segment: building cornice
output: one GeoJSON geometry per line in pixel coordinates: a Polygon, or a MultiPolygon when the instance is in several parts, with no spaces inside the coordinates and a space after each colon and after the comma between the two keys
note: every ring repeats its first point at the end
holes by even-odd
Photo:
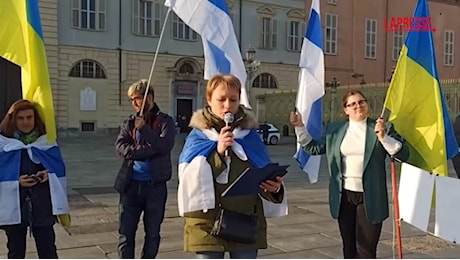
{"type": "Polygon", "coordinates": [[[460,6],[460,0],[428,0],[429,2],[433,2],[445,4],[449,5],[460,6]]]}

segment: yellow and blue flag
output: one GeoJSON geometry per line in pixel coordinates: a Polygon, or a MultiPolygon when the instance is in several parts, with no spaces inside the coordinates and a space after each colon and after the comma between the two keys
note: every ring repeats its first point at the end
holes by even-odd
{"type": "MultiPolygon", "coordinates": [[[[447,177],[447,160],[458,154],[458,146],[453,131],[445,103],[437,73],[431,28],[420,28],[415,31],[410,31],[401,50],[394,74],[387,93],[384,106],[391,111],[389,119],[394,125],[399,134],[404,138],[411,147],[409,163],[427,171],[447,177]]],[[[426,0],[418,0],[413,17],[430,17],[426,0]]]]}
{"type": "Polygon", "coordinates": [[[0,0],[0,56],[16,64],[21,67],[22,93],[23,98],[35,103],[37,106],[39,114],[45,124],[49,143],[56,139],[56,135],[54,111],[47,62],[38,6],[38,0],[0,0]]]}

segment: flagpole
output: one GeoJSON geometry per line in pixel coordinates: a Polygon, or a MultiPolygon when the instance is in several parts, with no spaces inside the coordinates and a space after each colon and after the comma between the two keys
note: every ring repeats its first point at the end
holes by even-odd
{"type": "Polygon", "coordinates": [[[150,85],[151,80],[156,62],[160,46],[164,33],[166,25],[166,22],[171,11],[171,8],[168,8],[163,24],[163,25],[159,38],[153,61],[150,72],[149,77],[147,83],[147,87],[144,95],[139,117],[140,116],[143,116],[145,104],[148,93],[148,89],[150,85]]]}
{"type": "MultiPolygon", "coordinates": [[[[395,160],[394,156],[391,156],[391,162],[390,167],[391,167],[392,189],[393,201],[394,223],[395,227],[394,232],[396,233],[396,237],[398,253],[398,259],[402,259],[402,245],[400,228],[400,224],[399,205],[397,188],[396,173],[395,160]]],[[[383,107],[379,118],[383,118],[385,111],[385,107],[383,107]]]]}
{"type": "Polygon", "coordinates": [[[402,245],[400,229],[400,222],[401,224],[399,213],[399,206],[397,189],[396,176],[395,163],[395,159],[392,155],[391,158],[391,166],[392,188],[393,200],[394,218],[395,228],[397,244],[398,254],[398,259],[402,259],[403,255],[402,254],[402,245]]]}

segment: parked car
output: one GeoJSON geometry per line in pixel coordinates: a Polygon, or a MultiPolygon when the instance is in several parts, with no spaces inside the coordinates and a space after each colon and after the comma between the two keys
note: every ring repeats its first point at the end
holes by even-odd
{"type": "Polygon", "coordinates": [[[269,123],[260,123],[257,132],[260,136],[263,141],[263,130],[265,127],[268,131],[267,145],[268,144],[275,145],[279,142],[280,138],[280,133],[279,129],[274,126],[273,124],[269,123]]]}

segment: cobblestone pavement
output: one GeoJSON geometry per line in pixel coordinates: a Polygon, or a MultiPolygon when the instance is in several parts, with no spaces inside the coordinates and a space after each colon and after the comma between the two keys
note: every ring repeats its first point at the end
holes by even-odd
{"type": "MultiPolygon", "coordinates": [[[[60,226],[56,224],[58,254],[62,258],[118,258],[116,249],[118,220],[117,208],[118,198],[112,187],[120,162],[115,153],[113,144],[116,136],[60,137],[59,142],[67,168],[68,188],[72,219],[71,235],[60,226]]],[[[289,204],[289,216],[268,220],[268,249],[259,251],[259,258],[342,258],[340,234],[336,222],[330,217],[327,200],[327,191],[328,181],[325,159],[322,160],[319,183],[311,185],[304,174],[299,170],[292,158],[295,148],[295,137],[282,137],[278,145],[268,147],[272,160],[279,163],[291,165],[285,179],[289,204]]],[[[169,194],[165,219],[162,228],[162,240],[158,258],[193,258],[194,254],[183,252],[183,219],[178,217],[176,193],[177,189],[177,167],[173,167],[173,178],[168,184],[169,194]]],[[[420,231],[403,222],[401,229],[404,258],[459,258],[460,248],[454,245],[420,231]]],[[[397,256],[392,242],[393,232],[392,219],[387,219],[384,224],[378,250],[378,258],[392,258],[397,256]]],[[[183,144],[185,135],[182,134],[177,138],[172,157],[176,166],[178,155],[183,144]]],[[[27,258],[37,258],[36,250],[32,239],[28,237],[27,258]]],[[[6,258],[6,239],[2,231],[0,234],[0,258],[6,258]]],[[[141,221],[137,238],[137,257],[140,257],[140,246],[143,242],[143,226],[141,221]]],[[[431,232],[435,228],[432,220],[430,224],[431,232]]],[[[451,167],[449,175],[456,176],[451,167]]]]}

